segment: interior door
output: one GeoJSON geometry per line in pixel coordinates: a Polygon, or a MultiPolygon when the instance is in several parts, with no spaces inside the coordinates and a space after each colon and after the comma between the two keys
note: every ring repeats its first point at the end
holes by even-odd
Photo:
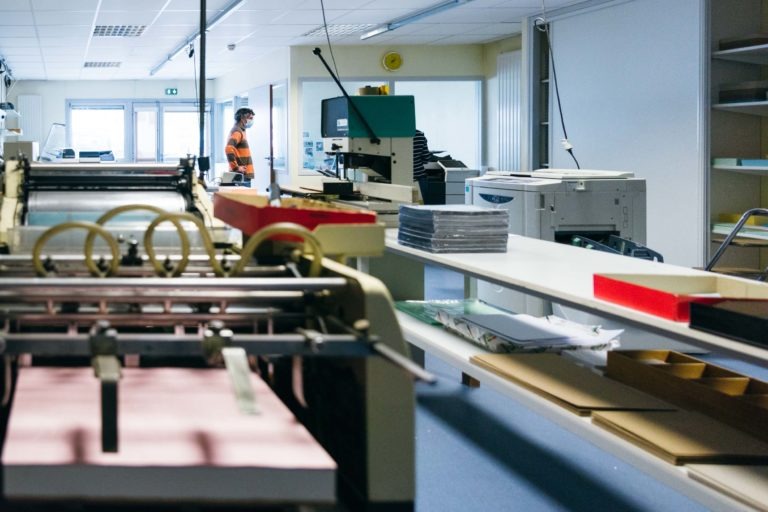
{"type": "Polygon", "coordinates": [[[252,187],[257,189],[263,194],[274,180],[274,172],[272,166],[273,157],[271,135],[272,131],[271,100],[271,85],[265,85],[250,90],[248,94],[248,105],[254,112],[254,120],[253,125],[247,132],[247,137],[252,157],[254,169],[254,175],[252,187]]]}

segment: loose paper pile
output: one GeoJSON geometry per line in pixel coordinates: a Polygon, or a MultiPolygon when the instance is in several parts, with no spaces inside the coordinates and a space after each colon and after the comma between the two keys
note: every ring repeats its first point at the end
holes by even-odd
{"type": "Polygon", "coordinates": [[[604,330],[596,327],[592,328],[554,316],[540,318],[525,314],[453,314],[445,309],[439,309],[436,319],[447,328],[493,352],[507,353],[514,352],[535,352],[583,349],[600,350],[613,348],[618,345],[618,337],[624,330],[604,330]]]}

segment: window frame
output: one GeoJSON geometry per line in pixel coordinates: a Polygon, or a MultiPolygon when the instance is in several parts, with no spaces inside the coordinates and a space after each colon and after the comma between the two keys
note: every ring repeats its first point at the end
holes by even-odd
{"type": "MultiPolygon", "coordinates": [[[[485,79],[481,76],[463,76],[457,77],[453,76],[439,77],[401,77],[393,78],[381,77],[344,77],[343,82],[364,82],[370,84],[384,84],[388,86],[391,95],[398,94],[396,87],[397,82],[433,82],[437,85],[441,82],[474,82],[478,84],[476,102],[476,106],[478,133],[475,134],[477,150],[476,158],[479,166],[483,166],[483,145],[482,134],[484,118],[484,90],[483,83],[485,79]]],[[[334,83],[331,78],[306,77],[299,79],[298,107],[299,128],[297,134],[302,135],[307,132],[304,125],[304,88],[306,83],[334,83]]],[[[298,138],[302,141],[300,151],[302,155],[301,163],[297,167],[299,176],[318,176],[316,171],[304,167],[303,160],[304,142],[303,136],[298,138]]],[[[347,90],[348,94],[353,95],[357,92],[347,90]]],[[[338,95],[342,95],[340,89],[338,95]]]]}
{"type": "MultiPolygon", "coordinates": [[[[199,111],[199,102],[194,99],[126,99],[122,98],[106,99],[67,99],[65,115],[67,146],[72,147],[71,114],[73,109],[82,108],[99,109],[122,108],[124,112],[125,153],[126,157],[117,161],[123,163],[136,163],[135,138],[135,112],[151,104],[156,105],[158,114],[158,131],[155,163],[162,163],[164,126],[162,120],[164,109],[168,107],[193,107],[199,111]]],[[[207,99],[206,104],[206,110],[209,116],[209,121],[206,127],[211,155],[218,155],[221,144],[216,138],[216,124],[218,120],[216,105],[213,99],[207,99]]]]}

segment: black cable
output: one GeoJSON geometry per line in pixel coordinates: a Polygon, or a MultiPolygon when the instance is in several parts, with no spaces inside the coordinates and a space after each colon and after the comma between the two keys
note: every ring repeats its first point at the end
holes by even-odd
{"type": "Polygon", "coordinates": [[[564,138],[563,143],[564,147],[576,164],[577,169],[580,169],[580,165],[573,152],[573,148],[568,141],[568,137],[563,114],[562,106],[556,72],[555,61],[549,30],[549,26],[545,19],[546,18],[537,18],[534,22],[534,26],[545,34],[550,59],[552,67],[552,76],[556,97],[557,104],[564,138]]]}
{"type": "Polygon", "coordinates": [[[334,54],[329,35],[328,26],[327,22],[326,17],[325,9],[323,0],[320,0],[323,22],[324,29],[328,45],[332,60],[335,72],[337,77],[340,77],[336,63],[334,54]]]}
{"type": "Polygon", "coordinates": [[[198,76],[196,62],[194,58],[194,43],[190,43],[187,54],[188,58],[192,59],[193,63],[193,81],[195,89],[195,101],[198,108],[198,123],[200,123],[201,115],[199,110],[199,106],[200,102],[198,88],[198,76]]]}

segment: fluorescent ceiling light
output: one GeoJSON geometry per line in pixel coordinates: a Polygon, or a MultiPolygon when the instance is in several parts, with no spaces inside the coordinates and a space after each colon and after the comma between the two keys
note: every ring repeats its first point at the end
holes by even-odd
{"type": "Polygon", "coordinates": [[[472,1],[473,0],[447,0],[405,16],[391,21],[361,35],[361,40],[365,40],[378,35],[388,32],[430,16],[472,1]]]}
{"type": "MultiPolygon", "coordinates": [[[[327,32],[329,36],[344,36],[359,33],[375,27],[375,24],[331,24],[327,26],[327,32]]],[[[325,36],[326,32],[326,26],[320,26],[301,35],[304,37],[310,37],[325,36]]]]}
{"type": "MultiPolygon", "coordinates": [[[[200,30],[197,30],[184,40],[184,42],[177,46],[160,62],[150,70],[149,75],[153,76],[164,66],[179,55],[186,51],[188,47],[196,38],[200,36],[200,30]]],[[[206,31],[210,30],[223,21],[243,5],[246,0],[234,0],[217,15],[206,23],[206,31]]]]}
{"type": "Polygon", "coordinates": [[[373,37],[392,30],[388,25],[381,25],[361,35],[360,39],[363,40],[373,37]]]}
{"type": "Polygon", "coordinates": [[[179,56],[186,53],[190,44],[199,36],[199,31],[189,40],[187,40],[173,49],[166,57],[166,58],[151,69],[149,73],[151,77],[156,74],[164,65],[173,60],[179,56]]]}
{"type": "Polygon", "coordinates": [[[246,0],[235,0],[230,4],[220,13],[209,20],[206,26],[206,30],[209,31],[218,25],[230,16],[237,10],[244,5],[246,0]]]}
{"type": "Polygon", "coordinates": [[[169,60],[172,60],[180,56],[188,53],[189,47],[192,43],[193,42],[187,42],[176,50],[169,58],[169,60]]]}

